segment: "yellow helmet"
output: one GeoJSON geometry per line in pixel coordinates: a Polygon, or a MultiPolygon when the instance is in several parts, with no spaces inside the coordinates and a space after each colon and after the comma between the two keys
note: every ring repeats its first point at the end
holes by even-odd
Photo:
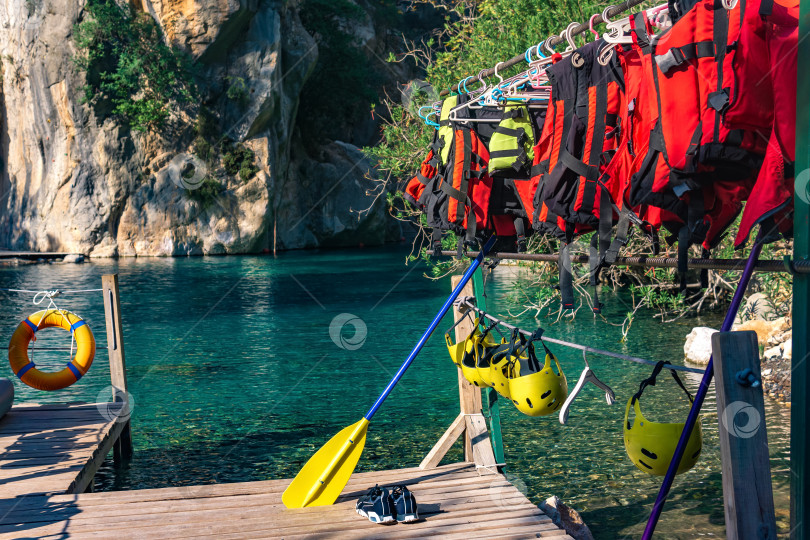
{"type": "Polygon", "coordinates": [[[519,376],[515,371],[520,368],[517,363],[517,359],[520,355],[517,342],[519,335],[521,340],[521,347],[525,345],[525,341],[517,329],[513,333],[510,343],[505,341],[493,350],[490,363],[490,367],[489,380],[493,388],[504,398],[511,400],[511,394],[509,390],[509,379],[519,376]]]}
{"type": "MultiPolygon", "coordinates": [[[[451,337],[452,331],[466,318],[470,317],[470,311],[467,311],[463,316],[450,327],[445,334],[446,343],[452,362],[460,367],[465,354],[472,352],[472,340],[471,342],[472,333],[464,340],[454,343],[451,337]]],[[[478,318],[474,322],[474,329],[478,329],[478,318]]]]}
{"type": "Polygon", "coordinates": [[[509,388],[510,396],[517,409],[525,414],[535,417],[554,413],[561,407],[567,398],[568,392],[567,382],[558,360],[548,349],[544,343],[543,344],[546,353],[544,365],[541,367],[534,351],[533,341],[540,338],[536,332],[529,341],[526,349],[527,357],[518,356],[515,363],[515,372],[513,378],[509,378],[509,388]],[[552,359],[556,365],[556,373],[551,365],[552,359]]]}
{"type": "Polygon", "coordinates": [[[458,343],[453,343],[449,331],[445,335],[447,347],[454,365],[460,366],[464,355],[466,353],[467,349],[472,350],[472,341],[468,338],[458,343]]]}
{"type": "Polygon", "coordinates": [[[480,327],[481,320],[477,318],[474,321],[474,328],[470,335],[464,340],[458,343],[453,344],[450,337],[450,331],[461,322],[464,318],[458,320],[445,335],[447,346],[453,361],[461,370],[463,375],[470,383],[482,388],[490,386],[486,379],[479,374],[478,365],[478,360],[483,354],[484,348],[497,346],[497,343],[493,341],[491,337],[485,336],[480,327]]]}
{"type": "MultiPolygon", "coordinates": [[[[662,476],[666,473],[685,425],[684,423],[657,423],[648,421],[643,415],[640,408],[640,398],[647,385],[655,385],[655,379],[667,362],[657,362],[650,378],[641,382],[639,390],[627,403],[624,421],[624,444],[628,455],[637,468],[649,474],[662,476]],[[630,407],[634,409],[635,416],[632,426],[629,420],[630,407]]],[[[680,474],[692,468],[698,460],[702,449],[702,430],[699,419],[691,434],[676,474],[680,474]]],[[[671,370],[673,377],[692,403],[692,396],[686,389],[675,371],[671,370]]]]}
{"type": "Polygon", "coordinates": [[[499,342],[495,341],[490,332],[499,324],[496,322],[487,327],[475,340],[474,351],[476,358],[476,369],[478,372],[478,379],[487,387],[493,387],[493,382],[491,374],[491,363],[493,359],[493,355],[503,346],[507,343],[504,338],[499,342]]]}

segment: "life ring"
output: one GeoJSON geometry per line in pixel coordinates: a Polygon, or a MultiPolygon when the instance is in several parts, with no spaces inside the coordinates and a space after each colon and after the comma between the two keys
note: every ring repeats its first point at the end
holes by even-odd
{"type": "Polygon", "coordinates": [[[9,359],[12,370],[21,381],[31,387],[39,390],[50,391],[66,388],[80,379],[89,369],[95,356],[95,342],[92,332],[86,322],[78,316],[66,310],[49,310],[38,311],[22,321],[13,334],[9,346],[9,359]],[[58,372],[45,372],[38,370],[28,356],[28,346],[38,330],[51,327],[58,327],[73,333],[77,346],[76,353],[64,369],[58,372]]]}

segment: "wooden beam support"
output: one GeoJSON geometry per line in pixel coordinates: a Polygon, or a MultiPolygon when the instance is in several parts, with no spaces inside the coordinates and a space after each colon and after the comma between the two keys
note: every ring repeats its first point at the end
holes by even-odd
{"type": "Polygon", "coordinates": [[[113,402],[125,402],[122,412],[121,422],[124,423],[120,434],[113,447],[115,462],[120,463],[122,458],[127,459],[132,456],[132,445],[129,416],[131,412],[127,387],[127,377],[123,339],[122,324],[118,278],[118,274],[102,275],[102,284],[107,334],[108,351],[113,402]]]}
{"type": "Polygon", "coordinates": [[[495,457],[486,421],[483,414],[473,414],[471,415],[465,415],[466,432],[466,437],[470,442],[472,446],[473,461],[476,465],[478,471],[480,475],[493,474],[500,474],[498,470],[498,464],[495,457]]]}
{"type": "Polygon", "coordinates": [[[428,469],[437,467],[445,455],[460,436],[465,432],[465,415],[460,413],[419,465],[420,469],[428,469]]]}
{"type": "Polygon", "coordinates": [[[722,465],[722,477],[725,506],[726,532],[728,540],[756,538],[761,539],[776,539],[777,535],[765,421],[764,400],[761,379],[758,344],[755,331],[715,333],[712,337],[713,352],[722,465]]]}
{"type": "MultiPolygon", "coordinates": [[[[460,408],[461,414],[481,414],[482,406],[481,390],[467,381],[464,377],[460,369],[458,369],[459,394],[460,408]]],[[[457,325],[455,329],[455,335],[456,343],[466,339],[474,329],[473,318],[467,317],[457,325]]],[[[466,462],[474,462],[472,443],[469,436],[466,436],[464,446],[464,458],[466,462]]],[[[459,296],[465,296],[474,297],[474,291],[472,281],[469,281],[459,296]]],[[[464,312],[454,307],[454,321],[457,322],[464,317],[464,312]]],[[[451,283],[453,290],[461,280],[461,276],[452,276],[451,283]]]]}

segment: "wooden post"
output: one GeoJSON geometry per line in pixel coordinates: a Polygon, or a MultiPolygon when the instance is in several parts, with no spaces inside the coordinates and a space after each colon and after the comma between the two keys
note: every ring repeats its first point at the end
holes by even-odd
{"type": "Polygon", "coordinates": [[[120,463],[122,458],[128,458],[132,456],[132,446],[129,415],[130,411],[128,394],[125,358],[123,340],[119,290],[117,274],[102,276],[102,285],[104,300],[108,350],[113,402],[124,402],[122,410],[127,416],[120,436],[113,446],[115,463],[120,463]]]}
{"type": "MultiPolygon", "coordinates": [[[[502,438],[502,432],[500,416],[500,405],[498,401],[498,393],[492,388],[488,388],[484,390],[484,405],[486,405],[487,416],[489,423],[490,440],[494,454],[494,458],[497,463],[505,463],[505,456],[502,438]]],[[[476,304],[479,308],[486,311],[487,309],[482,267],[479,267],[474,274],[472,279],[474,292],[475,292],[476,304]]]]}
{"type": "Polygon", "coordinates": [[[715,333],[712,337],[712,344],[716,382],[717,409],[719,417],[719,430],[727,539],[733,540],[754,538],[763,539],[776,539],[776,528],[765,418],[764,404],[757,339],[755,331],[715,333]]]}
{"type": "MultiPolygon", "coordinates": [[[[420,464],[420,468],[427,469],[436,467],[459,436],[464,435],[464,458],[466,462],[474,463],[480,475],[499,474],[499,462],[496,458],[486,420],[482,412],[482,402],[481,389],[470,383],[465,379],[460,369],[458,370],[460,413],[420,464]]],[[[463,310],[454,307],[454,320],[458,323],[455,329],[455,338],[457,343],[466,340],[474,329],[474,320],[465,314],[463,310]]],[[[473,297],[474,287],[471,280],[462,291],[460,297],[473,297]]],[[[453,276],[450,281],[454,290],[462,276],[453,276]]]]}
{"type": "MultiPolygon", "coordinates": [[[[482,401],[480,389],[466,380],[459,368],[458,372],[459,390],[459,397],[461,414],[480,414],[482,409],[482,401]]],[[[474,329],[473,318],[467,317],[457,325],[455,329],[455,336],[456,342],[464,341],[474,329]]],[[[469,436],[465,436],[464,441],[464,457],[466,462],[474,462],[472,443],[469,436]]],[[[474,297],[474,293],[472,281],[470,280],[461,292],[460,297],[474,297]]],[[[464,312],[458,309],[454,309],[454,320],[457,322],[464,317],[464,312]]],[[[461,276],[452,276],[451,283],[454,290],[461,280],[461,276]]]]}

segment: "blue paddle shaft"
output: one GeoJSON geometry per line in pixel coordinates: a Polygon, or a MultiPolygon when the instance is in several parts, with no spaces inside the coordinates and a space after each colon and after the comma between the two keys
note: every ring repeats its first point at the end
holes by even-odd
{"type": "Polygon", "coordinates": [[[384,401],[388,396],[417,356],[444,316],[451,307],[482,262],[484,257],[494,245],[497,237],[494,234],[486,243],[477,256],[470,265],[460,281],[451,294],[407,358],[377,400],[365,415],[365,418],[370,421],[384,401]]]}

